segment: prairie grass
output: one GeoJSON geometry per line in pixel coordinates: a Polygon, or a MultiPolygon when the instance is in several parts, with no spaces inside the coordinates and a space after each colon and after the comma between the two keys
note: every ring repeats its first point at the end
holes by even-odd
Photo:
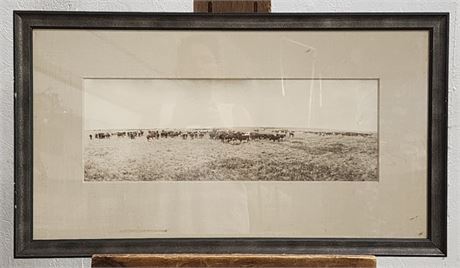
{"type": "Polygon", "coordinates": [[[143,137],[133,140],[126,138],[116,138],[88,141],[85,146],[85,181],[378,181],[378,143],[376,135],[362,136],[346,136],[338,135],[322,136],[312,133],[296,133],[296,137],[279,142],[263,140],[256,140],[237,144],[225,143],[205,137],[201,139],[185,140],[178,138],[164,138],[149,142],[143,137]]]}

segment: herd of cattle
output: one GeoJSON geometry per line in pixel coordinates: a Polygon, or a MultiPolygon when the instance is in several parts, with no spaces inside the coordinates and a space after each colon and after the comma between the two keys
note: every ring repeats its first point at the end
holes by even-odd
{"type": "MultiPolygon", "coordinates": [[[[280,142],[288,138],[294,138],[295,132],[291,130],[273,130],[269,132],[256,129],[252,131],[247,132],[232,130],[220,130],[216,129],[210,130],[203,129],[201,130],[186,131],[168,130],[147,130],[145,133],[144,130],[108,132],[102,132],[91,134],[89,135],[89,139],[108,139],[114,136],[119,138],[126,137],[133,139],[146,136],[145,137],[148,142],[162,138],[182,138],[183,140],[192,139],[200,139],[206,136],[214,140],[219,140],[225,143],[234,142],[248,142],[254,140],[264,140],[280,142]]],[[[373,135],[368,133],[346,132],[305,132],[308,133],[313,133],[322,136],[335,136],[339,135],[344,136],[366,136],[373,135]]]]}
{"type": "Polygon", "coordinates": [[[145,137],[147,141],[151,141],[162,138],[182,138],[183,140],[192,139],[200,139],[206,136],[214,140],[219,140],[225,143],[236,141],[240,142],[248,142],[252,140],[258,140],[281,141],[288,137],[289,138],[294,137],[294,131],[282,130],[273,130],[270,132],[261,132],[257,129],[253,131],[246,132],[233,130],[220,130],[215,129],[211,130],[178,131],[174,130],[147,130],[145,133],[144,130],[108,132],[102,132],[91,134],[89,135],[89,139],[108,139],[112,137],[119,137],[117,138],[127,137],[131,139],[135,139],[141,137],[145,137]]]}
{"type": "Polygon", "coordinates": [[[279,141],[283,140],[287,137],[294,137],[294,132],[285,130],[273,130],[272,133],[261,133],[257,130],[252,132],[230,131],[213,131],[208,135],[212,139],[220,140],[223,142],[239,141],[240,142],[254,140],[262,140],[279,141]]]}

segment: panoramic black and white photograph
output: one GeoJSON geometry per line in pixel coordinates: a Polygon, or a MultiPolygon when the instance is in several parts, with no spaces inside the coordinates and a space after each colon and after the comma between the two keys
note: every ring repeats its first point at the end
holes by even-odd
{"type": "Polygon", "coordinates": [[[121,181],[374,181],[378,181],[378,100],[379,84],[377,79],[258,79],[84,79],[83,110],[84,182],[121,181]]]}

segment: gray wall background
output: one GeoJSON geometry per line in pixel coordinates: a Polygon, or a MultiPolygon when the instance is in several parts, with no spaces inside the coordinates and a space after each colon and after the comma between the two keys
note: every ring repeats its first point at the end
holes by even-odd
{"type": "MultiPolygon", "coordinates": [[[[13,133],[13,31],[12,10],[58,10],[81,11],[133,11],[156,12],[192,12],[192,0],[171,0],[165,1],[155,0],[54,0],[0,0],[0,152],[0,267],[90,267],[90,259],[37,259],[13,260],[13,133]]],[[[460,267],[460,166],[458,162],[460,158],[460,98],[458,90],[460,83],[458,65],[460,61],[457,51],[458,36],[460,28],[457,24],[460,6],[455,0],[308,0],[272,0],[272,12],[431,12],[438,11],[451,13],[450,30],[449,124],[449,163],[448,172],[449,176],[448,243],[448,258],[402,258],[384,257],[378,258],[378,267],[445,267],[449,268],[460,267]]]]}

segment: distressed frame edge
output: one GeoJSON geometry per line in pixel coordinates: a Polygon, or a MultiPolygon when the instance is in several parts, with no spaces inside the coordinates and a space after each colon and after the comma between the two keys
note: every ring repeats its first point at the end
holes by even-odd
{"type": "MultiPolygon", "coordinates": [[[[33,240],[33,168],[33,157],[32,62],[32,28],[109,29],[152,29],[152,25],[141,25],[137,28],[131,25],[79,26],[72,23],[79,19],[70,20],[70,25],[58,27],[52,20],[48,20],[46,16],[73,16],[82,18],[86,16],[100,16],[99,19],[124,16],[124,20],[140,15],[147,17],[165,16],[171,19],[178,18],[213,18],[236,19],[241,18],[248,20],[248,14],[201,14],[185,13],[100,12],[32,11],[13,11],[14,31],[14,209],[14,258],[88,257],[94,254],[81,249],[82,245],[90,243],[93,249],[104,247],[122,253],[124,244],[133,247],[143,244],[160,244],[156,252],[165,253],[241,253],[275,253],[284,250],[293,250],[294,254],[310,253],[314,254],[323,253],[330,247],[329,254],[362,253],[380,256],[432,256],[443,257],[447,256],[447,119],[449,31],[449,13],[444,12],[434,13],[292,13],[250,14],[251,17],[265,18],[270,17],[286,18],[290,16],[337,17],[363,16],[368,17],[389,16],[417,18],[424,17],[423,26],[411,25],[417,29],[429,29],[430,36],[428,139],[428,226],[427,239],[356,239],[326,238],[322,239],[262,238],[248,238],[184,239],[180,238],[162,239],[89,239],[67,240],[33,240]],[[185,247],[183,252],[177,248],[177,243],[193,244],[185,247]],[[164,246],[168,247],[167,251],[159,248],[164,246]],[[328,242],[331,246],[322,244],[328,242]],[[202,242],[199,246],[194,244],[202,242]]],[[[201,28],[196,24],[188,27],[160,26],[156,29],[170,30],[177,29],[197,30],[201,28]]],[[[238,27],[222,29],[211,23],[211,27],[204,27],[203,30],[245,30],[238,27]]],[[[267,26],[261,30],[277,30],[282,28],[267,26]]],[[[405,29],[407,28],[384,25],[389,29],[405,29]]],[[[301,28],[291,27],[282,30],[300,30],[301,28]]],[[[372,25],[358,30],[374,29],[372,25]]],[[[341,30],[353,30],[346,25],[341,30]]],[[[250,27],[246,30],[260,30],[256,27],[250,27]]]]}
{"type": "Polygon", "coordinates": [[[448,13],[438,19],[431,32],[430,45],[429,77],[428,114],[428,191],[428,202],[427,206],[428,216],[428,234],[427,238],[431,240],[434,247],[438,248],[445,258],[447,255],[447,228],[448,194],[447,190],[448,180],[448,103],[449,77],[449,32],[450,14],[448,13]]]}
{"type": "Polygon", "coordinates": [[[32,105],[32,72],[31,68],[32,50],[32,30],[30,25],[22,16],[19,12],[13,11],[14,74],[14,235],[14,241],[13,254],[15,258],[21,257],[30,245],[33,240],[32,230],[33,210],[32,184],[33,144],[33,133],[32,129],[33,125],[32,118],[33,114],[32,105]]]}

